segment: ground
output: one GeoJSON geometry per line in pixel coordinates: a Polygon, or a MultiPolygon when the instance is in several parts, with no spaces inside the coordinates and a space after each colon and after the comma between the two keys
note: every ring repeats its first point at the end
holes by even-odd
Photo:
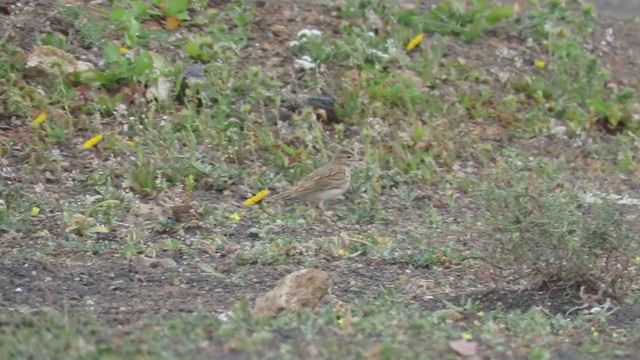
{"type": "MultiPolygon", "coordinates": [[[[625,89],[640,91],[640,23],[601,15],[588,18],[582,5],[568,1],[566,13],[554,13],[552,0],[539,8],[522,2],[509,19],[486,25],[477,37],[465,41],[463,28],[474,21],[451,13],[439,20],[455,26],[451,32],[429,32],[415,51],[401,43],[386,63],[367,51],[391,39],[400,42],[412,39],[411,24],[401,23],[403,11],[422,14],[432,11],[430,4],[341,1],[328,5],[313,1],[268,1],[245,6],[226,1],[203,1],[178,14],[189,14],[175,30],[166,30],[169,9],[149,5],[155,12],[126,16],[114,12],[126,2],[40,1],[0,4],[2,56],[7,68],[0,92],[0,332],[3,358],[456,358],[449,341],[462,338],[479,346],[475,358],[635,359],[640,352],[637,204],[614,204],[616,210],[597,222],[589,216],[588,203],[574,206],[552,195],[601,193],[640,198],[640,167],[637,165],[640,101],[624,96],[625,89]],[[337,145],[355,147],[363,161],[354,169],[352,187],[344,199],[329,203],[329,215],[303,203],[243,205],[245,199],[265,187],[277,192],[327,160],[337,145]],[[313,309],[277,319],[253,319],[248,308],[282,277],[303,267],[329,271],[333,281],[331,292],[313,309]],[[137,72],[144,50],[167,57],[170,70],[164,67],[154,74],[179,80],[184,64],[200,61],[211,66],[203,84],[191,83],[185,99],[158,101],[144,98],[151,83],[146,73],[137,72]],[[88,80],[60,76],[50,85],[27,75],[23,62],[35,48],[48,43],[96,66],[104,77],[88,80]],[[592,222],[613,234],[601,252],[585,245],[567,254],[558,276],[534,270],[536,263],[555,265],[555,255],[547,258],[517,257],[504,249],[518,250],[497,240],[503,232],[510,241],[526,248],[524,240],[563,250],[562,241],[573,241],[592,222]],[[303,96],[335,96],[341,118],[335,124],[324,119],[321,111],[287,107],[287,118],[276,121],[277,105],[303,96]],[[490,212],[502,190],[520,187],[528,193],[549,182],[549,202],[506,201],[503,214],[490,212]],[[300,50],[291,48],[301,29],[317,29],[329,36],[300,50]],[[528,230],[510,232],[509,214],[540,221],[528,230]],[[295,66],[305,50],[322,65],[306,71],[295,66]],[[137,257],[172,259],[176,265],[149,267],[136,262],[137,257]],[[134,60],[108,60],[105,43],[134,60]],[[101,143],[84,149],[82,144],[97,133],[105,134],[101,143]],[[543,213],[558,204],[566,207],[545,218],[543,213]],[[559,233],[560,246],[545,243],[559,233]],[[544,225],[558,218],[561,230],[544,225]],[[504,279],[498,275],[506,264],[511,270],[504,279]],[[570,272],[585,264],[589,270],[570,272]]],[[[483,2],[466,1],[466,15],[483,2]]]]}

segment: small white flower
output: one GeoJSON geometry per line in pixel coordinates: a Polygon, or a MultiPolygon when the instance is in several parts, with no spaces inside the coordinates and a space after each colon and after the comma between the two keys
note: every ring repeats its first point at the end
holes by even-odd
{"type": "Polygon", "coordinates": [[[388,56],[389,55],[376,49],[370,49],[369,52],[374,55],[383,59],[386,59],[388,56]]]}
{"type": "Polygon", "coordinates": [[[309,70],[315,68],[317,65],[310,57],[305,55],[299,59],[295,59],[294,66],[299,69],[309,70]]]}
{"type": "Polygon", "coordinates": [[[297,35],[298,40],[299,39],[308,38],[318,37],[322,36],[322,32],[318,30],[312,29],[304,29],[300,31],[299,31],[297,35]]]}

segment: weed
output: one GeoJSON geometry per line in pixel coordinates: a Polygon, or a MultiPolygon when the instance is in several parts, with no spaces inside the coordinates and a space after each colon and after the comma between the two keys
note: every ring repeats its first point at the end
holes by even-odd
{"type": "Polygon", "coordinates": [[[422,22],[422,31],[429,33],[438,33],[450,35],[459,36],[466,42],[470,42],[477,38],[487,28],[496,24],[503,20],[511,18],[513,11],[512,5],[490,5],[488,0],[475,0],[471,1],[453,0],[447,0],[438,5],[424,17],[414,10],[407,10],[400,12],[397,16],[400,24],[410,27],[414,27],[422,22]]]}
{"type": "Polygon", "coordinates": [[[631,255],[635,253],[638,239],[630,231],[619,205],[608,203],[587,203],[576,190],[568,189],[561,181],[542,178],[531,182],[530,174],[521,173],[507,180],[496,178],[478,192],[479,198],[487,205],[487,214],[481,218],[486,227],[482,232],[484,237],[480,251],[481,257],[493,267],[496,283],[516,285],[521,278],[533,287],[551,288],[556,286],[577,289],[583,287],[587,293],[611,296],[621,299],[628,297],[637,271],[631,255]]]}

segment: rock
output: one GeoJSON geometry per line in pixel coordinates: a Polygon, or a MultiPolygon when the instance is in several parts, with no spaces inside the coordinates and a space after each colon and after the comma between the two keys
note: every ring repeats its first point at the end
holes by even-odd
{"type": "Polygon", "coordinates": [[[449,346],[454,352],[463,357],[471,357],[477,354],[478,347],[478,343],[461,339],[459,340],[455,340],[449,341],[449,346]]]}
{"type": "Polygon", "coordinates": [[[280,37],[284,36],[287,32],[287,27],[284,26],[279,24],[275,24],[270,28],[272,33],[276,36],[279,37],[280,37]]]}
{"type": "MultiPolygon", "coordinates": [[[[288,111],[286,112],[297,113],[305,107],[311,107],[316,115],[317,120],[327,123],[338,123],[342,121],[337,115],[335,110],[336,104],[336,99],[331,96],[315,96],[299,95],[296,99],[286,100],[283,103],[283,108],[288,111]]],[[[284,120],[290,118],[290,116],[285,116],[284,120]]],[[[281,111],[281,120],[283,119],[281,111]]]]}
{"type": "Polygon", "coordinates": [[[145,97],[148,100],[152,101],[156,101],[164,103],[169,102],[173,88],[173,82],[169,79],[165,77],[161,76],[157,80],[156,84],[149,87],[146,92],[145,97]]]}
{"type": "Polygon", "coordinates": [[[58,77],[72,73],[89,70],[95,67],[90,63],[76,60],[72,55],[52,46],[42,46],[35,49],[28,57],[25,70],[26,75],[31,77],[41,82],[45,82],[57,79],[58,77]]]}
{"type": "Polygon", "coordinates": [[[151,215],[154,216],[158,216],[162,215],[163,211],[163,208],[154,204],[139,203],[138,206],[137,210],[137,214],[141,216],[151,215]]]}
{"type": "Polygon", "coordinates": [[[281,279],[275,287],[261,297],[257,299],[253,311],[254,316],[277,316],[285,312],[294,311],[309,307],[315,306],[322,297],[328,293],[328,290],[331,285],[331,280],[329,274],[321,270],[315,269],[303,269],[292,273],[281,279]]]}
{"type": "Polygon", "coordinates": [[[331,96],[310,96],[305,100],[305,104],[312,107],[316,115],[318,120],[327,123],[339,123],[341,119],[337,115],[335,111],[336,99],[331,96]]]}
{"type": "Polygon", "coordinates": [[[189,204],[181,204],[172,206],[171,209],[172,216],[177,222],[184,223],[197,219],[198,215],[195,206],[196,204],[191,203],[189,204]]]}
{"type": "Polygon", "coordinates": [[[177,263],[173,259],[167,258],[161,258],[157,259],[153,258],[148,258],[142,255],[138,255],[132,259],[132,264],[137,267],[146,268],[146,267],[151,268],[172,268],[177,267],[177,263]]]}
{"type": "Polygon", "coordinates": [[[550,134],[560,137],[564,136],[567,132],[567,127],[560,125],[551,129],[550,134]]]}
{"type": "Polygon", "coordinates": [[[201,108],[203,105],[202,99],[207,99],[210,103],[215,105],[218,101],[213,93],[206,89],[210,88],[211,81],[205,72],[206,69],[204,64],[194,63],[185,64],[182,75],[182,80],[178,82],[179,86],[175,98],[176,102],[184,106],[189,100],[193,100],[193,98],[187,96],[187,89],[191,89],[195,94],[197,108],[201,108]]]}
{"type": "Polygon", "coordinates": [[[296,16],[297,15],[293,12],[289,10],[284,10],[282,13],[282,15],[285,19],[290,20],[295,20],[296,16]]]}
{"type": "Polygon", "coordinates": [[[382,20],[374,11],[370,10],[366,13],[366,16],[370,25],[371,25],[373,29],[380,32],[384,30],[385,28],[384,22],[382,20]]]}

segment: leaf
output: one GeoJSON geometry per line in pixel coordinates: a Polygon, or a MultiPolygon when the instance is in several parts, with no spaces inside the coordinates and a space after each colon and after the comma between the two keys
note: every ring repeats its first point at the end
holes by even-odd
{"type": "Polygon", "coordinates": [[[478,37],[487,26],[486,22],[484,18],[479,18],[471,24],[461,35],[463,40],[468,43],[472,41],[478,37]]]}
{"type": "Polygon", "coordinates": [[[489,24],[494,25],[499,22],[512,16],[514,12],[512,5],[506,5],[502,6],[496,6],[490,9],[490,11],[486,14],[485,19],[489,24]]]}
{"type": "Polygon", "coordinates": [[[132,1],[131,3],[130,1],[131,11],[131,16],[135,18],[144,18],[148,17],[149,7],[144,1],[132,1]]]}
{"type": "Polygon", "coordinates": [[[596,111],[599,115],[608,115],[611,110],[611,105],[608,103],[599,99],[592,99],[586,101],[587,106],[592,109],[596,111]]]}
{"type": "Polygon", "coordinates": [[[85,142],[82,146],[84,149],[88,149],[92,148],[102,141],[104,137],[105,136],[101,133],[94,136],[85,142]]]}
{"type": "Polygon", "coordinates": [[[180,21],[176,16],[172,15],[171,16],[167,16],[165,20],[165,28],[170,31],[175,30],[178,28],[181,22],[180,21]]]}
{"type": "Polygon", "coordinates": [[[200,56],[201,52],[199,46],[193,40],[189,40],[185,45],[184,48],[185,52],[190,56],[194,58],[198,58],[200,56]]]}
{"type": "Polygon", "coordinates": [[[136,76],[141,76],[145,74],[152,69],[153,69],[153,61],[151,57],[148,52],[145,51],[140,54],[135,60],[135,70],[134,72],[136,76]]]}
{"type": "MultiPolygon", "coordinates": [[[[188,8],[188,0],[171,0],[165,2],[163,11],[166,16],[169,17],[173,16],[174,17],[180,14],[186,13],[188,8]]],[[[167,30],[172,30],[171,28],[167,30]]]]}
{"type": "Polygon", "coordinates": [[[424,33],[420,33],[420,34],[416,36],[408,43],[406,47],[406,51],[410,51],[420,44],[424,38],[425,34],[424,33]]]}
{"type": "Polygon", "coordinates": [[[107,42],[104,47],[104,55],[107,62],[111,63],[118,62],[121,58],[119,46],[118,46],[111,42],[107,42]]]}
{"type": "Polygon", "coordinates": [[[110,14],[109,19],[114,22],[122,22],[126,19],[128,15],[126,11],[123,9],[113,9],[110,14]]]}
{"type": "Polygon", "coordinates": [[[108,233],[109,231],[110,230],[106,227],[102,226],[95,226],[97,227],[92,227],[86,230],[87,233],[108,233]]]}

